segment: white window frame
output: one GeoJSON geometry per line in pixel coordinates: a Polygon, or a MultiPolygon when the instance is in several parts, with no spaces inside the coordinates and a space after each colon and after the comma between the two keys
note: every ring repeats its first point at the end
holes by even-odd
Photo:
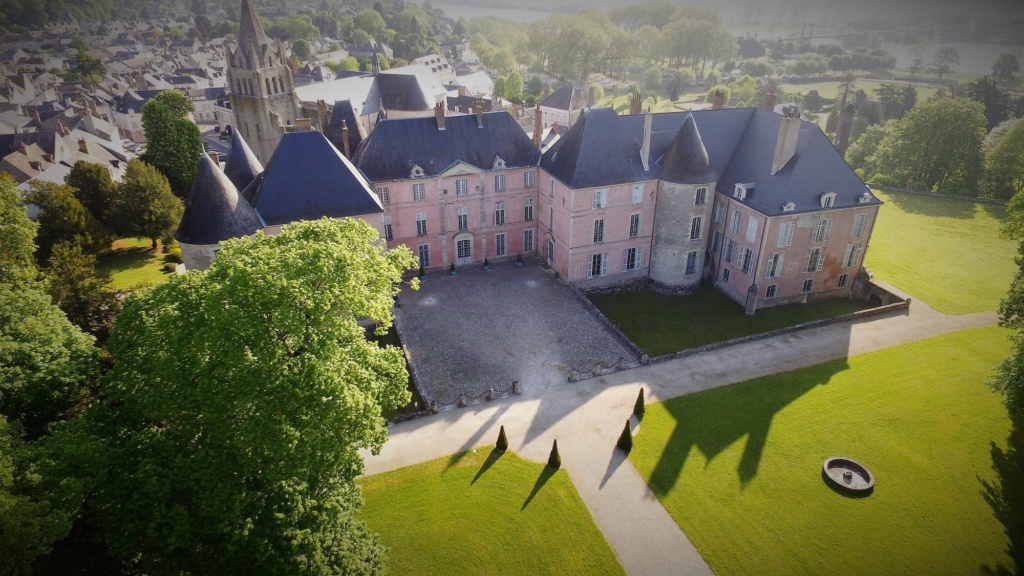
{"type": "Polygon", "coordinates": [[[415,216],[416,216],[416,226],[417,236],[427,236],[427,227],[426,212],[417,212],[415,216]]]}
{"type": "Polygon", "coordinates": [[[623,259],[622,272],[640,269],[642,266],[643,251],[642,247],[632,247],[623,251],[623,259]]]}
{"type": "Polygon", "coordinates": [[[468,179],[460,178],[455,180],[456,188],[456,193],[457,197],[463,197],[468,196],[468,179]]]}
{"type": "Polygon", "coordinates": [[[417,202],[421,202],[425,201],[425,185],[422,183],[414,183],[413,186],[413,200],[417,202]]]}
{"type": "Polygon", "coordinates": [[[716,229],[712,230],[711,244],[709,248],[712,254],[716,253],[719,249],[721,244],[721,232],[716,229]]]}
{"type": "Polygon", "coordinates": [[[494,225],[505,225],[505,201],[496,201],[494,207],[494,225]]]}
{"type": "Polygon", "coordinates": [[[524,221],[533,221],[534,217],[534,199],[531,197],[527,197],[524,202],[524,221]]]}
{"type": "Polygon", "coordinates": [[[593,226],[593,244],[600,244],[604,242],[605,230],[605,219],[595,219],[593,226]]]}
{"type": "Polygon", "coordinates": [[[495,235],[495,252],[496,256],[505,256],[507,251],[506,234],[504,233],[499,233],[495,235]]]}
{"type": "Polygon", "coordinates": [[[807,250],[804,261],[803,268],[803,273],[811,273],[820,271],[822,269],[825,259],[825,247],[815,247],[807,250]]]}
{"type": "Polygon", "coordinates": [[[587,278],[591,278],[595,276],[605,276],[607,273],[607,254],[593,254],[588,257],[587,278]]]}
{"type": "Polygon", "coordinates": [[[532,188],[535,184],[535,172],[532,170],[525,170],[524,173],[524,188],[532,188]]]}
{"type": "Polygon", "coordinates": [[[757,233],[759,226],[759,220],[753,216],[748,216],[748,224],[745,237],[748,243],[754,243],[756,240],[757,233]]]}
{"type": "Polygon", "coordinates": [[[689,238],[691,242],[700,240],[702,235],[702,226],[703,216],[696,216],[691,218],[691,224],[689,238]]]}
{"type": "Polygon", "coordinates": [[[629,238],[636,238],[639,236],[641,215],[640,213],[634,213],[630,215],[629,238]]]}
{"type": "Polygon", "coordinates": [[[534,241],[534,229],[525,229],[523,235],[523,252],[531,252],[535,250],[534,241]]]}
{"type": "Polygon", "coordinates": [[[843,267],[845,268],[855,266],[859,260],[861,249],[861,243],[851,243],[847,245],[843,260],[843,267]]]}
{"type": "Polygon", "coordinates": [[[731,211],[730,218],[729,229],[731,233],[738,233],[740,227],[740,223],[741,215],[739,210],[734,209],[731,211]]]}
{"type": "Polygon", "coordinates": [[[736,241],[730,238],[726,238],[723,248],[723,257],[726,262],[732,263],[735,255],[736,247],[736,241]]]}
{"type": "Polygon", "coordinates": [[[714,223],[721,225],[725,223],[726,213],[726,208],[724,203],[716,199],[713,206],[712,218],[714,223]]]}
{"type": "Polygon", "coordinates": [[[851,238],[860,238],[865,231],[866,225],[867,214],[856,214],[851,228],[851,238]]]}
{"type": "Polygon", "coordinates": [[[417,246],[417,250],[419,265],[424,268],[428,268],[430,265],[429,244],[421,244],[417,246]]]}
{"type": "Polygon", "coordinates": [[[385,240],[388,241],[393,240],[393,236],[392,217],[389,215],[385,215],[383,218],[384,234],[385,240]]]}
{"type": "Polygon", "coordinates": [[[501,192],[505,191],[506,187],[506,175],[503,173],[499,174],[494,174],[494,188],[496,192],[501,192]]]}
{"type": "Polygon", "coordinates": [[[688,275],[696,273],[698,265],[699,255],[698,251],[690,251],[687,255],[687,259],[684,271],[684,273],[688,275]]]}
{"type": "Polygon", "coordinates": [[[778,284],[771,284],[766,287],[765,299],[772,299],[776,298],[777,294],[778,284]]]}
{"type": "Polygon", "coordinates": [[[831,220],[823,218],[817,222],[812,230],[811,242],[816,243],[827,242],[831,225],[831,220]]]}
{"type": "Polygon", "coordinates": [[[643,201],[643,185],[634,185],[632,189],[632,204],[641,204],[643,201]]]}
{"type": "Polygon", "coordinates": [[[702,205],[706,204],[708,191],[708,187],[698,187],[695,192],[695,196],[694,205],[702,205]]]}
{"type": "Polygon", "coordinates": [[[796,223],[791,222],[780,224],[780,226],[776,246],[778,248],[784,248],[791,245],[796,223]]]}
{"type": "Polygon", "coordinates": [[[464,206],[459,206],[457,209],[457,226],[459,231],[464,231],[469,229],[468,222],[468,207],[464,206]]]}
{"type": "Polygon", "coordinates": [[[592,209],[602,209],[607,207],[607,201],[608,189],[603,189],[594,191],[592,195],[592,209]]]}
{"type": "Polygon", "coordinates": [[[801,290],[801,293],[806,294],[811,293],[813,290],[814,280],[815,279],[812,278],[804,280],[801,290]]]}
{"type": "Polygon", "coordinates": [[[389,187],[380,187],[376,189],[377,193],[382,205],[390,205],[389,187]]]}
{"type": "Polygon", "coordinates": [[[767,260],[765,278],[777,278],[781,276],[783,268],[784,258],[784,253],[773,253],[767,260]]]}
{"type": "Polygon", "coordinates": [[[744,273],[749,274],[751,273],[753,265],[753,251],[749,248],[740,245],[737,257],[737,267],[741,269],[744,273]]]}
{"type": "Polygon", "coordinates": [[[848,274],[844,273],[839,276],[837,283],[837,288],[844,288],[847,286],[849,277],[848,274]]]}

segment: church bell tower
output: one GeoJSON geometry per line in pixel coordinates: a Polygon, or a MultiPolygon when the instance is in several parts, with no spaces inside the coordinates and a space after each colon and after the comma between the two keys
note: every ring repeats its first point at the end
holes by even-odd
{"type": "Polygon", "coordinates": [[[282,41],[272,41],[267,37],[250,0],[242,0],[239,35],[236,49],[228,51],[228,77],[231,104],[235,120],[234,129],[239,130],[263,165],[268,163],[285,131],[285,126],[294,124],[300,113],[291,71],[287,64],[291,53],[282,41]]]}

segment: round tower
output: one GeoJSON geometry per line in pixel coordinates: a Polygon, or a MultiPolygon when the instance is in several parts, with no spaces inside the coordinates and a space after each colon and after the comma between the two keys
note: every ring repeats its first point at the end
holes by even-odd
{"type": "Polygon", "coordinates": [[[695,290],[700,286],[711,224],[711,209],[717,176],[712,168],[706,151],[692,115],[688,115],[662,160],[662,170],[658,188],[649,276],[655,283],[677,290],[695,290]]]}

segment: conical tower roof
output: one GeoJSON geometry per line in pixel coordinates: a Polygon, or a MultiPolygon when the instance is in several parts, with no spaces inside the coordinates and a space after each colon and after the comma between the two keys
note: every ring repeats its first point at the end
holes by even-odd
{"type": "Polygon", "coordinates": [[[675,138],[661,160],[663,168],[659,179],[678,184],[706,184],[717,180],[718,176],[712,167],[705,147],[692,115],[686,117],[675,138]]]}
{"type": "Polygon", "coordinates": [[[174,237],[183,244],[204,245],[217,244],[227,239],[251,235],[262,228],[260,220],[252,206],[240,196],[237,189],[205,152],[201,157],[197,174],[185,206],[184,214],[174,237]]]}
{"type": "Polygon", "coordinates": [[[256,54],[260,55],[262,51],[262,47],[270,44],[269,40],[260,22],[257,14],[252,4],[251,0],[242,0],[241,12],[240,15],[238,39],[239,47],[244,49],[251,45],[256,54]]]}
{"type": "Polygon", "coordinates": [[[232,132],[231,147],[225,162],[224,173],[238,191],[243,190],[265,169],[240,134],[235,128],[232,132]]]}

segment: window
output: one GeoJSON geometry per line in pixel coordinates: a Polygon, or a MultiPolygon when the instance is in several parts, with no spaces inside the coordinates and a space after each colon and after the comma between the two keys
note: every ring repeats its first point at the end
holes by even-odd
{"type": "Polygon", "coordinates": [[[553,179],[549,181],[549,196],[553,198],[554,196],[555,187],[555,183],[553,179]]]}
{"type": "Polygon", "coordinates": [[[535,172],[531,170],[524,171],[524,187],[529,188],[535,186],[535,172]]]}
{"type": "Polygon", "coordinates": [[[642,264],[642,248],[634,247],[635,248],[630,248],[624,251],[623,258],[623,264],[622,271],[624,272],[641,268],[642,264]]]}
{"type": "Polygon", "coordinates": [[[634,238],[638,237],[640,224],[640,213],[635,213],[630,216],[629,238],[634,238]]]}
{"type": "Polygon", "coordinates": [[[549,230],[553,232],[553,207],[549,206],[549,230]]]}
{"type": "Polygon", "coordinates": [[[776,246],[779,248],[787,247],[791,245],[793,235],[795,227],[795,223],[785,223],[780,226],[776,246]]]}
{"type": "Polygon", "coordinates": [[[496,192],[501,192],[505,190],[506,176],[505,174],[496,174],[494,177],[494,187],[496,192]]]}
{"type": "Polygon", "coordinates": [[[503,232],[495,235],[496,256],[506,256],[506,236],[503,232]]]}
{"type": "Polygon", "coordinates": [[[456,179],[456,190],[457,196],[468,196],[468,183],[467,179],[456,179]]]}
{"type": "Polygon", "coordinates": [[[605,223],[603,219],[598,219],[594,221],[594,228],[593,241],[595,244],[603,242],[604,238],[604,223],[605,223]]]}
{"type": "Polygon", "coordinates": [[[413,185],[413,197],[414,201],[420,202],[425,200],[425,188],[423,183],[417,183],[413,185]]]}
{"type": "Polygon", "coordinates": [[[822,194],[820,199],[822,208],[828,208],[833,207],[835,198],[836,198],[836,193],[832,192],[822,194]]]}
{"type": "Polygon", "coordinates": [[[705,187],[701,187],[696,190],[695,199],[694,205],[704,205],[706,202],[708,189],[705,187]]]}
{"type": "Polygon", "coordinates": [[[738,251],[737,264],[743,271],[745,273],[750,274],[753,266],[753,252],[751,249],[741,246],[738,251]]]}
{"type": "Polygon", "coordinates": [[[685,272],[687,274],[695,274],[697,269],[698,251],[690,251],[687,256],[687,260],[685,272]]]}
{"type": "Polygon", "coordinates": [[[767,299],[772,299],[776,297],[777,293],[777,284],[772,284],[767,286],[765,297],[767,299]]]}
{"type": "Polygon", "coordinates": [[[594,254],[589,257],[588,268],[588,278],[607,275],[607,259],[605,254],[594,254]]]}
{"type": "Polygon", "coordinates": [[[593,192],[592,203],[592,209],[601,209],[607,207],[607,190],[599,190],[593,192]]]}
{"type": "Polygon", "coordinates": [[[546,244],[546,256],[548,264],[552,266],[554,259],[554,247],[553,240],[549,239],[546,244]]]}
{"type": "Polygon", "coordinates": [[[464,206],[460,206],[457,210],[457,216],[458,228],[460,231],[464,231],[468,229],[468,208],[464,206]]]}
{"type": "Polygon", "coordinates": [[[726,211],[725,204],[720,201],[716,200],[713,209],[712,216],[714,223],[720,224],[724,224],[725,220],[726,211]]]}
{"type": "Polygon", "coordinates": [[[712,230],[712,236],[710,250],[712,254],[716,253],[719,249],[721,240],[721,233],[717,230],[712,230]]]}
{"type": "Polygon", "coordinates": [[[863,235],[866,223],[866,214],[857,214],[854,219],[851,232],[851,237],[855,238],[859,238],[863,235]]]}
{"type": "Polygon", "coordinates": [[[422,245],[418,245],[418,252],[419,264],[421,267],[426,268],[430,266],[429,245],[425,244],[420,244],[422,245]]]}
{"type": "Polygon", "coordinates": [[[523,252],[532,252],[534,249],[534,229],[526,229],[524,233],[523,252]]]}
{"type": "Polygon", "coordinates": [[[728,268],[724,268],[722,273],[722,277],[723,281],[728,282],[730,278],[730,269],[728,268]]]}
{"type": "Polygon", "coordinates": [[[732,262],[736,244],[735,240],[731,239],[727,239],[725,243],[724,249],[725,253],[724,258],[726,262],[732,262]]]}
{"type": "Polygon", "coordinates": [[[691,227],[689,239],[692,241],[700,240],[701,236],[702,222],[702,217],[698,216],[691,219],[691,227]]]}
{"type": "Polygon", "coordinates": [[[643,199],[643,185],[634,185],[632,189],[632,204],[638,204],[642,203],[643,199]]]}
{"type": "Polygon", "coordinates": [[[860,256],[861,244],[857,243],[852,243],[847,246],[843,261],[843,267],[850,267],[856,265],[860,256]]]}
{"type": "Polygon", "coordinates": [[[505,201],[495,202],[494,225],[505,225],[505,201]]]}
{"type": "Polygon", "coordinates": [[[740,212],[734,209],[731,213],[729,229],[731,233],[738,233],[740,225],[740,212]]]}
{"type": "Polygon", "coordinates": [[[750,243],[755,243],[759,222],[754,216],[750,216],[748,220],[748,225],[746,231],[746,241],[750,243]]]}
{"type": "Polygon", "coordinates": [[[416,215],[416,227],[418,236],[425,236],[427,232],[426,212],[417,212],[416,215]]]}
{"type": "Polygon", "coordinates": [[[813,287],[813,279],[808,279],[804,281],[802,288],[802,293],[809,293],[812,291],[813,287]]]}
{"type": "Polygon", "coordinates": [[[524,204],[524,221],[532,221],[534,212],[534,198],[526,198],[524,204]]]}
{"type": "Polygon", "coordinates": [[[807,251],[805,257],[803,269],[803,272],[816,272],[821,270],[824,262],[824,248],[812,248],[807,251]]]}
{"type": "Polygon", "coordinates": [[[383,218],[384,228],[384,232],[385,240],[393,240],[392,217],[386,214],[383,218]]]}
{"type": "Polygon", "coordinates": [[[823,242],[827,240],[830,227],[830,220],[826,219],[821,219],[816,224],[812,233],[812,242],[823,242]]]}
{"type": "Polygon", "coordinates": [[[458,260],[471,259],[472,255],[472,251],[471,242],[469,239],[464,239],[456,242],[457,254],[458,260]]]}
{"type": "Polygon", "coordinates": [[[838,279],[838,283],[837,284],[838,288],[843,288],[847,285],[848,281],[848,274],[843,273],[845,274],[840,275],[838,279]]]}
{"type": "Polygon", "coordinates": [[[784,253],[775,253],[770,256],[767,261],[765,278],[777,278],[781,276],[784,257],[784,253]]]}
{"type": "Polygon", "coordinates": [[[382,204],[382,205],[386,205],[390,204],[389,189],[386,187],[381,187],[376,190],[379,198],[382,204]]]}

